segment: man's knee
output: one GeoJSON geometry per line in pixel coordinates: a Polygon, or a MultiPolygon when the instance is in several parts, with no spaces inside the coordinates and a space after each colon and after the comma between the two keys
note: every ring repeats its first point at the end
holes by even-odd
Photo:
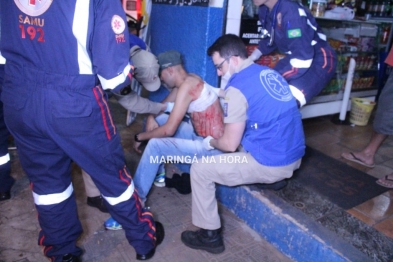
{"type": "Polygon", "coordinates": [[[196,177],[199,177],[205,173],[206,173],[205,166],[206,168],[206,164],[202,163],[196,163],[196,162],[192,164],[190,170],[191,179],[194,180],[198,178],[196,177]]]}

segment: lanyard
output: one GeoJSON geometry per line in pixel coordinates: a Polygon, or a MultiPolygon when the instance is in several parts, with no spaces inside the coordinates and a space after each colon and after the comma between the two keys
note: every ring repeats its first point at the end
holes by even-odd
{"type": "MultiPolygon", "coordinates": [[[[278,0],[278,3],[275,7],[273,13],[274,11],[273,18],[271,32],[270,36],[270,40],[268,44],[267,44],[269,47],[273,45],[274,38],[275,32],[275,28],[277,19],[276,18],[279,7],[281,3],[281,0],[278,0]]],[[[269,37],[269,34],[266,28],[266,24],[267,16],[268,12],[265,13],[265,18],[263,22],[263,28],[261,31],[261,38],[264,38],[269,37]]]]}

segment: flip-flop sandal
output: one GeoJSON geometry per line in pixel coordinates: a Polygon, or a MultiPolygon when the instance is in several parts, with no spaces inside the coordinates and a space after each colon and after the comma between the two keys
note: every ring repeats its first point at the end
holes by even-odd
{"type": "Polygon", "coordinates": [[[344,155],[344,154],[341,155],[343,158],[349,161],[351,161],[359,164],[370,168],[374,168],[375,166],[375,164],[373,164],[371,165],[364,162],[360,159],[355,156],[353,152],[349,152],[349,154],[353,157],[351,158],[349,157],[344,155]]]}
{"type": "Polygon", "coordinates": [[[390,179],[388,174],[387,176],[386,174],[385,178],[382,178],[376,181],[376,183],[384,187],[389,188],[393,188],[393,179],[390,179]]]}

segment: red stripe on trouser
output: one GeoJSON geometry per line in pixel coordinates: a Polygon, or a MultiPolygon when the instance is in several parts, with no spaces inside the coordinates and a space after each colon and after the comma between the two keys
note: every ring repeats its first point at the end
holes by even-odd
{"type": "Polygon", "coordinates": [[[101,88],[97,86],[93,89],[94,95],[98,104],[100,108],[102,118],[104,127],[108,140],[111,140],[111,136],[110,129],[108,123],[109,121],[109,123],[112,127],[114,134],[116,134],[116,128],[113,122],[113,120],[107,103],[105,99],[103,99],[103,93],[101,88]]]}
{"type": "MultiPolygon", "coordinates": [[[[142,202],[138,201],[135,201],[137,210],[138,210],[138,217],[141,218],[140,221],[145,222],[147,222],[151,230],[152,230],[155,232],[156,229],[155,228],[151,222],[153,220],[153,216],[151,212],[143,212],[142,214],[141,210],[142,208],[140,203],[142,202]],[[147,218],[143,218],[144,216],[147,217],[151,217],[151,219],[147,218]]],[[[152,239],[156,240],[156,238],[149,232],[147,232],[147,235],[152,239]]],[[[138,194],[134,192],[134,195],[135,199],[139,200],[139,198],[138,194]]]]}
{"type": "Polygon", "coordinates": [[[332,71],[333,67],[333,55],[331,51],[329,51],[330,55],[330,69],[329,67],[328,73],[330,73],[332,71]]]}
{"type": "Polygon", "coordinates": [[[322,49],[321,47],[321,50],[323,54],[324,61],[324,65],[321,67],[324,68],[327,66],[327,61],[326,52],[323,47],[322,49]]]}
{"type": "Polygon", "coordinates": [[[127,174],[125,178],[124,176],[124,168],[123,170],[119,170],[119,175],[120,179],[124,182],[129,186],[131,183],[132,182],[128,179],[127,178],[127,174]]]}
{"type": "Polygon", "coordinates": [[[292,68],[291,70],[284,73],[283,74],[282,76],[285,78],[288,78],[296,74],[297,74],[298,70],[297,68],[292,67],[292,68]]]}

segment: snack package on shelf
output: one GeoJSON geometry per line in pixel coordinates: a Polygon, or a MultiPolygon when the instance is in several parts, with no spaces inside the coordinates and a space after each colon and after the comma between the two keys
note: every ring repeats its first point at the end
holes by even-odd
{"type": "MultiPolygon", "coordinates": [[[[259,59],[254,62],[257,64],[258,64],[270,67],[270,68],[274,68],[278,61],[285,57],[285,55],[277,53],[271,53],[273,54],[266,55],[262,55],[259,59]]],[[[257,45],[248,45],[246,46],[248,55],[250,55],[257,47],[257,45]]]]}
{"type": "Polygon", "coordinates": [[[342,84],[342,80],[340,79],[334,78],[332,79],[331,79],[329,83],[325,86],[319,95],[323,95],[336,94],[340,89],[342,84]]]}

